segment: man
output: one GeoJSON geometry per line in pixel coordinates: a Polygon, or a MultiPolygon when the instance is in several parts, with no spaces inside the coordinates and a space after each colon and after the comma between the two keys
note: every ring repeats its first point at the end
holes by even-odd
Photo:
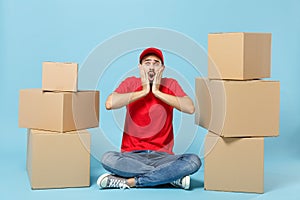
{"type": "Polygon", "coordinates": [[[115,188],[148,187],[170,183],[174,186],[186,189],[190,188],[190,175],[196,172],[201,167],[201,162],[198,156],[193,154],[188,154],[174,155],[173,150],[174,140],[172,123],[173,117],[173,108],[186,113],[193,114],[195,109],[193,102],[182,89],[176,80],[169,78],[161,78],[165,68],[164,63],[164,58],[161,50],[152,47],[146,49],[141,53],[139,61],[140,78],[136,77],[130,77],[125,79],[112,94],[109,95],[106,101],[106,110],[117,109],[126,106],[127,110],[121,148],[121,152],[106,152],[103,156],[101,162],[104,168],[112,174],[105,173],[98,178],[97,183],[100,188],[115,188]]]}

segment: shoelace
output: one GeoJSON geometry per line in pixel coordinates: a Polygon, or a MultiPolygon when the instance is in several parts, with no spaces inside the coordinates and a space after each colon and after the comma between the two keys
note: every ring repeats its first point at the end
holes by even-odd
{"type": "Polygon", "coordinates": [[[113,178],[109,180],[109,184],[108,187],[114,188],[118,188],[123,189],[123,190],[127,188],[127,189],[131,189],[130,188],[123,180],[119,179],[113,179],[113,178]]]}
{"type": "Polygon", "coordinates": [[[172,182],[173,184],[177,186],[181,186],[182,185],[181,180],[182,179],[177,179],[177,180],[172,182]]]}

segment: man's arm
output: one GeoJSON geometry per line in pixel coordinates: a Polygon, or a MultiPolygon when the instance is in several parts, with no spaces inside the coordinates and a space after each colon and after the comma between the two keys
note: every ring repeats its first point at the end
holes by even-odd
{"type": "Polygon", "coordinates": [[[160,84],[164,67],[157,73],[157,74],[154,80],[152,88],[152,91],[155,96],[164,102],[180,111],[187,113],[192,114],[196,111],[195,110],[194,104],[190,97],[186,96],[182,97],[178,97],[161,92],[159,89],[160,84]]]}
{"type": "Polygon", "coordinates": [[[132,92],[126,93],[120,93],[114,92],[108,96],[108,97],[105,104],[107,110],[116,109],[120,108],[127,105],[132,102],[133,102],[145,96],[149,93],[150,89],[150,84],[149,82],[147,73],[143,70],[141,65],[139,65],[142,84],[143,87],[141,91],[132,92]]]}
{"type": "Polygon", "coordinates": [[[116,109],[120,108],[127,105],[132,102],[135,101],[140,98],[145,96],[147,94],[146,91],[142,90],[140,91],[128,93],[120,93],[114,92],[108,96],[107,100],[105,105],[107,110],[116,109]]]}
{"type": "Polygon", "coordinates": [[[189,114],[193,114],[195,110],[194,104],[190,97],[186,96],[182,97],[178,97],[163,93],[159,91],[154,94],[154,95],[161,100],[171,106],[182,112],[188,113],[189,114]]]}

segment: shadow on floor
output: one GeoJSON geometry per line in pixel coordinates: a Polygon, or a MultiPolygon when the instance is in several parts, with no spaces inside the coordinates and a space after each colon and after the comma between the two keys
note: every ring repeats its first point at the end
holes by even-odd
{"type": "Polygon", "coordinates": [[[199,189],[200,188],[204,188],[204,182],[199,180],[191,179],[191,186],[190,190],[199,189]]]}

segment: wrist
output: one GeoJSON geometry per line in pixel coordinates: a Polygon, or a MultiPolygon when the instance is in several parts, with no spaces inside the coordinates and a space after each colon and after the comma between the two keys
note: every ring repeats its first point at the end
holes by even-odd
{"type": "Polygon", "coordinates": [[[161,91],[159,90],[153,90],[152,93],[153,93],[155,97],[159,98],[161,93],[161,91]]]}
{"type": "Polygon", "coordinates": [[[150,90],[147,88],[143,88],[140,92],[140,93],[142,97],[146,96],[149,92],[150,90]]]}

